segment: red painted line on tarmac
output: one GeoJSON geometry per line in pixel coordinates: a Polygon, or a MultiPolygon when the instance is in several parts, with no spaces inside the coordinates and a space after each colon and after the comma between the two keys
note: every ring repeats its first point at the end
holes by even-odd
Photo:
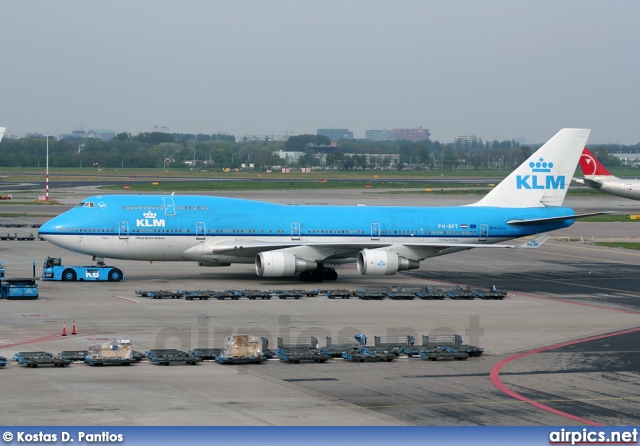
{"type": "Polygon", "coordinates": [[[116,296],[118,295],[112,297],[118,298],[124,300],[130,301],[136,303],[140,303],[139,301],[132,299],[120,296],[116,296]]]}
{"type": "Polygon", "coordinates": [[[513,361],[526,356],[562,347],[624,334],[640,331],[640,327],[617,332],[594,336],[577,340],[569,341],[557,344],[536,349],[507,358],[494,365],[490,372],[490,380],[494,386],[504,393],[514,398],[532,405],[536,407],[566,418],[589,425],[596,426],[604,426],[604,424],[582,418],[550,407],[541,403],[532,400],[510,389],[501,381],[500,376],[501,369],[507,364],[513,361]]]}
{"type": "Polygon", "coordinates": [[[42,342],[57,339],[61,337],[61,334],[57,334],[55,335],[51,335],[33,339],[22,341],[17,342],[9,344],[0,345],[0,349],[2,349],[16,346],[21,345],[29,344],[38,342],[42,342]]]}
{"type": "Polygon", "coordinates": [[[72,339],[76,336],[82,335],[86,336],[87,334],[91,334],[91,332],[79,331],[81,330],[76,330],[76,335],[69,334],[68,336],[64,337],[60,334],[56,334],[20,341],[15,342],[8,344],[4,344],[0,345],[0,349],[3,349],[16,346],[48,341],[57,340],[61,338],[72,339]]]}

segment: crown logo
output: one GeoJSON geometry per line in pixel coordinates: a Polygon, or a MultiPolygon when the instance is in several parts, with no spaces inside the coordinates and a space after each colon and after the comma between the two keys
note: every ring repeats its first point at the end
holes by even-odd
{"type": "Polygon", "coordinates": [[[145,218],[149,219],[153,219],[156,218],[157,214],[150,211],[143,214],[145,218]]]}
{"type": "Polygon", "coordinates": [[[529,165],[532,169],[533,172],[550,172],[554,165],[553,162],[546,162],[542,157],[536,162],[530,162],[529,165]]]}

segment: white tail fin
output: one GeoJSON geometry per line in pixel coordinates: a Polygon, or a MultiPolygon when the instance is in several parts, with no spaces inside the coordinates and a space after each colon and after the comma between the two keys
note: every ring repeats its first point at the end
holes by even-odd
{"type": "Polygon", "coordinates": [[[590,133],[590,129],[562,129],[484,197],[479,201],[470,206],[512,207],[516,208],[561,206],[590,133]]]}
{"type": "Polygon", "coordinates": [[[6,131],[6,127],[0,127],[0,143],[2,139],[4,134],[6,131]]]}

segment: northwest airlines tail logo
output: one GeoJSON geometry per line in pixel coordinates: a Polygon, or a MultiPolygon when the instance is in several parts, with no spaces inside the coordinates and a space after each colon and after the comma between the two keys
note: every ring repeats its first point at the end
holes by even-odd
{"type": "Polygon", "coordinates": [[[136,227],[165,227],[165,219],[156,219],[157,214],[151,211],[143,213],[144,218],[140,219],[136,219],[136,227]]]}
{"type": "Polygon", "coordinates": [[[517,189],[565,189],[565,176],[556,176],[550,175],[554,166],[554,162],[546,162],[542,157],[538,161],[529,163],[532,173],[527,175],[516,175],[516,183],[517,189]]]}

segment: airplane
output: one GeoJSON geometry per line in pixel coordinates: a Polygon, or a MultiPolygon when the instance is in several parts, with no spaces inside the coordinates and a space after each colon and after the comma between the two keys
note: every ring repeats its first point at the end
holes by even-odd
{"type": "Polygon", "coordinates": [[[601,164],[589,149],[585,147],[580,158],[580,166],[584,175],[584,179],[572,178],[576,182],[607,193],[629,199],[640,200],[640,180],[621,179],[610,174],[606,168],[601,164]]]}
{"type": "Polygon", "coordinates": [[[6,131],[6,127],[0,127],[0,143],[6,131]]]}
{"type": "Polygon", "coordinates": [[[84,199],[75,207],[45,223],[39,230],[40,237],[57,246],[90,256],[101,265],[105,258],[151,261],[195,261],[199,266],[221,267],[236,263],[254,264],[257,276],[265,277],[288,277],[299,273],[299,280],[313,282],[338,279],[335,265],[355,263],[360,274],[373,276],[392,275],[400,271],[417,269],[424,259],[475,248],[536,248],[550,236],[546,232],[568,227],[578,218],[604,213],[577,214],[562,204],[583,148],[590,133],[590,129],[562,129],[478,202],[463,206],[356,206],[290,205],[223,197],[178,195],[98,195],[84,199]],[[501,242],[538,234],[543,235],[523,243],[505,245],[501,242]]]}

